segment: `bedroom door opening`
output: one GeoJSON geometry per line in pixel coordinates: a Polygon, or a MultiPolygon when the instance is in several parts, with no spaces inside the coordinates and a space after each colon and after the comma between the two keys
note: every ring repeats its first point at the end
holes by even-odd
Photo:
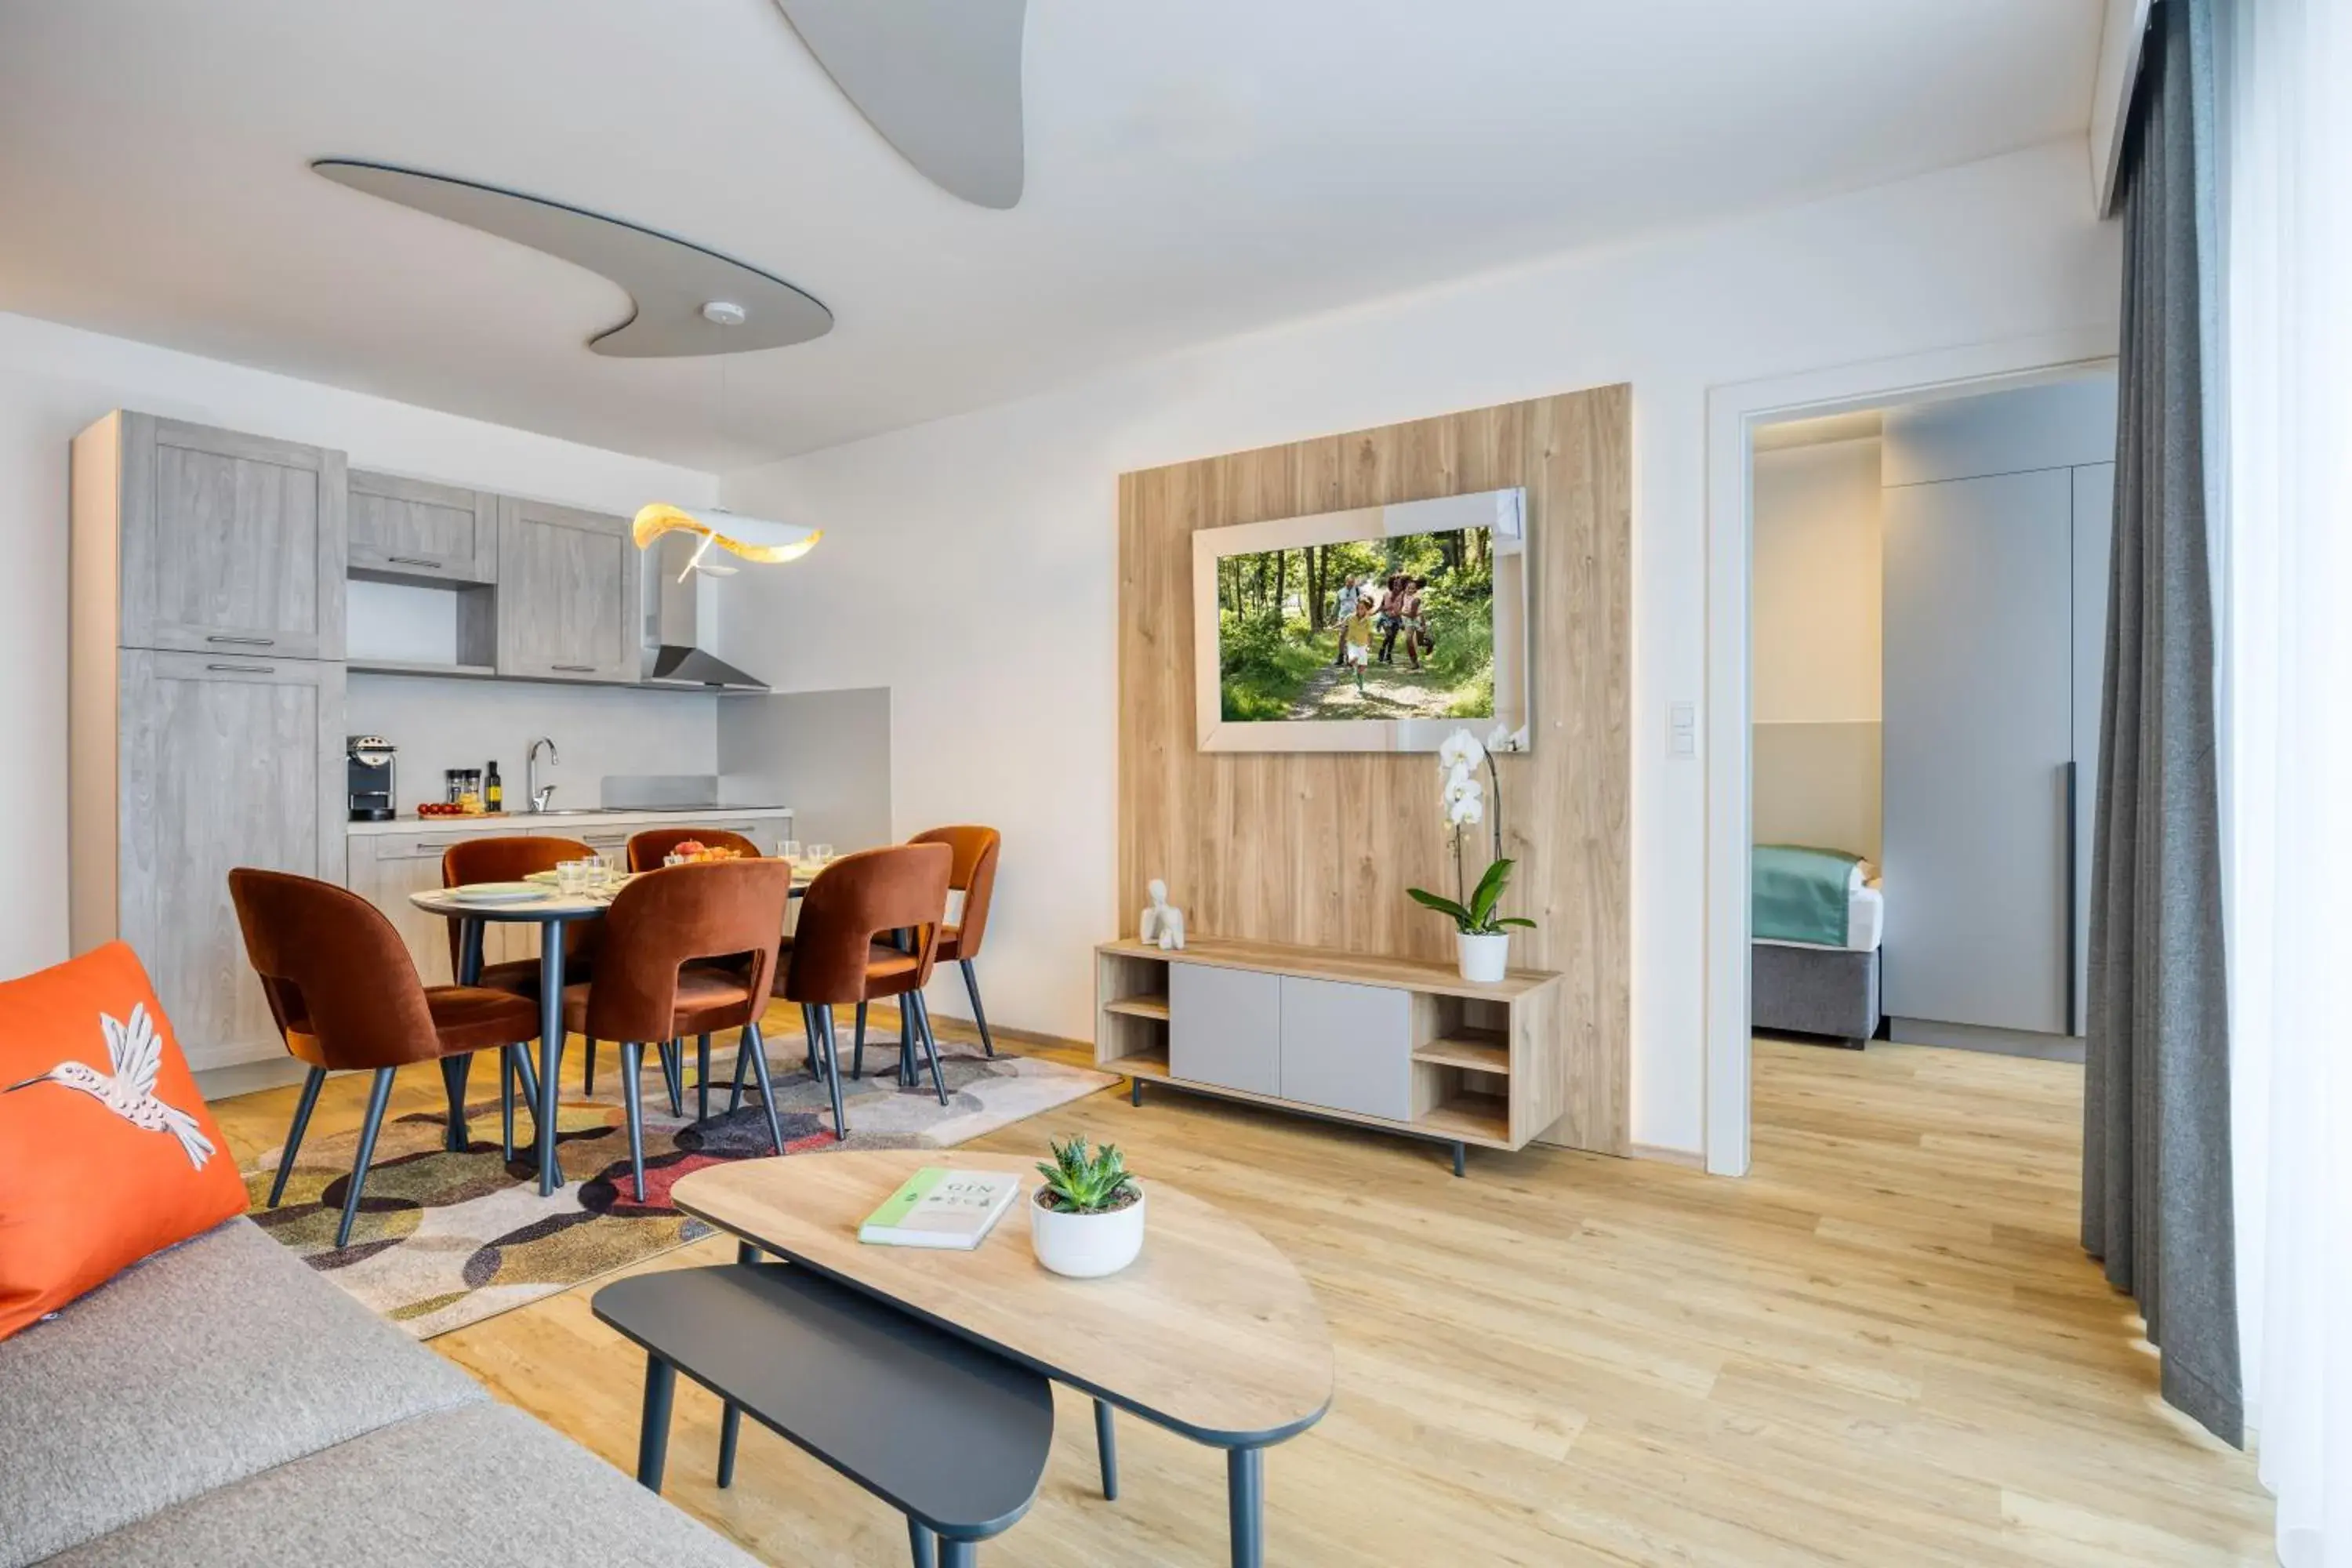
{"type": "Polygon", "coordinates": [[[1717,480],[1736,482],[1739,582],[1710,584],[1710,619],[1722,637],[1726,587],[1736,586],[1736,701],[1727,702],[1721,640],[1710,676],[1708,1168],[1734,1174],[1747,1167],[1753,1049],[1772,1048],[1803,1071],[1830,1069],[1826,1048],[1889,1054],[1958,1049],[2080,1060],[2090,816],[2095,764],[2115,416],[2113,362],[2087,361],[1773,403],[1768,388],[1726,389],[1715,397],[1715,434],[1738,441],[1736,470],[1717,449],[1717,480]]]}

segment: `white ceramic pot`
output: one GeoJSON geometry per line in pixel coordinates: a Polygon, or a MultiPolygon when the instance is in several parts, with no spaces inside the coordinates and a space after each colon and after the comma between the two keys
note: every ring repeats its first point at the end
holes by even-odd
{"type": "Polygon", "coordinates": [[[1507,972],[1509,933],[1475,934],[1457,931],[1458,954],[1460,973],[1465,981],[1479,984],[1494,984],[1504,980],[1507,972]]]}
{"type": "Polygon", "coordinates": [[[1137,1201],[1122,1209],[1098,1214],[1076,1214],[1045,1208],[1033,1197],[1029,1204],[1033,1247],[1039,1262],[1049,1270],[1066,1277],[1085,1279],[1105,1277],[1125,1268],[1139,1256],[1144,1241],[1146,1201],[1142,1187],[1137,1186],[1137,1201]]]}

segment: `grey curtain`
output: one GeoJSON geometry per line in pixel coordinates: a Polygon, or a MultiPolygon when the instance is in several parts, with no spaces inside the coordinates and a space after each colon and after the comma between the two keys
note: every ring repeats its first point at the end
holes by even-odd
{"type": "Polygon", "coordinates": [[[2227,1029],[2203,395],[2215,315],[2212,38],[2210,0],[2158,0],[2134,103],[2123,171],[2126,241],[2117,466],[2090,927],[2088,1049],[2084,1119],[2083,1242],[2116,1286],[2136,1296],[2160,1353],[2163,1396],[2229,1442],[2243,1442],[2234,1268],[2227,1029]]]}

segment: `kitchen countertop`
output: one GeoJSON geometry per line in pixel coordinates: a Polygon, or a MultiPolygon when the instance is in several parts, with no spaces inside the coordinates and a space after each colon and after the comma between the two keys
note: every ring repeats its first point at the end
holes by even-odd
{"type": "Polygon", "coordinates": [[[678,805],[558,810],[538,813],[524,812],[422,817],[408,814],[384,821],[346,823],[348,836],[420,832],[554,829],[568,824],[586,825],[670,822],[681,817],[707,819],[709,826],[719,826],[728,817],[790,816],[793,808],[775,805],[678,805]]]}

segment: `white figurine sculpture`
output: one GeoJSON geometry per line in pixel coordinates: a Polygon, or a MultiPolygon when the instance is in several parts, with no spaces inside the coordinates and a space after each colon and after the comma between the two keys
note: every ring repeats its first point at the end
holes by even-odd
{"type": "Polygon", "coordinates": [[[1167,887],[1163,880],[1155,878],[1147,884],[1151,903],[1139,914],[1139,939],[1145,943],[1154,945],[1164,951],[1176,951],[1183,949],[1185,939],[1184,917],[1181,910],[1167,903],[1167,887]]]}

